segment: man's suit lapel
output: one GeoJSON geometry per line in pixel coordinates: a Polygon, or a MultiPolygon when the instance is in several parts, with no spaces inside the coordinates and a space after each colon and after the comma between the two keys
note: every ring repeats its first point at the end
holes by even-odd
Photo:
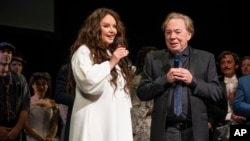
{"type": "Polygon", "coordinates": [[[163,67],[163,71],[161,72],[167,73],[169,70],[171,66],[170,67],[169,56],[169,52],[166,50],[165,50],[162,55],[162,58],[164,58],[160,60],[162,60],[163,67]]]}
{"type": "MultiPolygon", "coordinates": [[[[163,68],[162,72],[163,74],[162,73],[163,76],[168,72],[171,67],[171,65],[169,59],[169,55],[170,55],[168,50],[166,50],[162,52],[162,56],[160,57],[164,58],[160,60],[162,60],[162,67],[163,65],[162,69],[163,68]]],[[[165,93],[164,97],[166,101],[166,114],[168,113],[169,109],[171,106],[172,96],[173,96],[171,91],[173,91],[173,89],[172,89],[173,87],[170,87],[170,89],[168,89],[168,93],[165,93]]],[[[166,117],[168,116],[166,115],[165,115],[166,117]]]]}
{"type": "Polygon", "coordinates": [[[198,66],[200,65],[197,65],[198,61],[199,58],[197,57],[198,55],[196,51],[191,48],[190,48],[189,63],[189,69],[190,73],[194,76],[195,74],[196,66],[198,66]]]}

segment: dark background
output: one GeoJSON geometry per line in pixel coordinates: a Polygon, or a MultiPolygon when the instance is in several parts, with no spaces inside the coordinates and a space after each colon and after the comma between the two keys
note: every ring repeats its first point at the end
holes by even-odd
{"type": "MultiPolygon", "coordinates": [[[[190,42],[192,47],[209,51],[213,53],[217,56],[222,50],[230,50],[238,53],[240,57],[244,55],[250,55],[248,51],[249,43],[246,41],[248,37],[235,31],[239,30],[244,32],[247,23],[241,21],[244,20],[244,15],[240,14],[236,14],[236,12],[245,12],[243,8],[238,9],[236,5],[232,6],[230,1],[220,2],[205,1],[197,2],[189,2],[178,0],[170,0],[162,2],[152,1],[132,1],[128,2],[124,0],[120,1],[92,1],[74,0],[70,1],[54,0],[54,11],[51,13],[54,18],[54,31],[46,31],[26,28],[22,28],[5,25],[4,26],[0,25],[0,41],[5,41],[15,45],[18,51],[22,52],[25,58],[28,62],[24,69],[24,74],[28,79],[32,73],[38,71],[47,71],[51,74],[54,84],[54,80],[60,67],[68,58],[70,46],[73,42],[84,19],[95,9],[99,7],[106,7],[111,8],[119,13],[127,29],[127,36],[129,43],[130,55],[133,61],[135,60],[136,54],[141,47],[149,45],[156,46],[160,49],[166,48],[165,45],[163,33],[161,29],[161,25],[167,14],[171,11],[181,12],[188,15],[193,19],[195,27],[195,33],[193,38],[190,42]]],[[[8,12],[6,12],[6,16],[8,16],[8,12]]]]}

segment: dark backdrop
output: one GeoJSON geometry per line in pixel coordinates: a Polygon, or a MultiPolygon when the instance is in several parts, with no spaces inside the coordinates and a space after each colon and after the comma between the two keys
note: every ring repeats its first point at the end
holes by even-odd
{"type": "MultiPolygon", "coordinates": [[[[28,62],[24,69],[24,73],[27,78],[29,78],[31,73],[38,71],[48,71],[52,76],[53,84],[59,68],[68,58],[70,46],[73,42],[83,21],[95,8],[102,7],[112,8],[119,13],[127,29],[127,37],[129,41],[130,56],[134,62],[137,51],[142,47],[148,45],[156,46],[160,49],[166,48],[165,46],[163,33],[161,29],[161,25],[167,14],[171,11],[177,11],[189,15],[194,20],[195,30],[194,38],[189,43],[195,48],[203,49],[214,53],[216,57],[221,51],[226,50],[234,51],[241,56],[249,54],[246,50],[245,46],[249,46],[249,42],[239,42],[235,41],[235,33],[233,28],[235,25],[233,21],[235,8],[231,6],[230,1],[222,2],[184,2],[180,0],[171,0],[163,2],[149,1],[136,1],[128,2],[124,0],[111,2],[112,1],[89,1],[77,0],[67,1],[55,0],[54,7],[54,32],[36,30],[19,28],[4,26],[0,26],[0,41],[6,41],[11,43],[20,51],[24,54],[25,58],[28,62]]],[[[238,23],[238,28],[243,25],[238,23]]],[[[7,12],[5,16],[9,16],[7,12]]],[[[237,36],[237,39],[242,39],[237,36]]]]}

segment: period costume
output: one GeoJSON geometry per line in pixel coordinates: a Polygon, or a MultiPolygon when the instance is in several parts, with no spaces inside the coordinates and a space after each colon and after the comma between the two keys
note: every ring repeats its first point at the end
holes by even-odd
{"type": "MultiPolygon", "coordinates": [[[[9,127],[14,127],[17,123],[19,119],[20,113],[22,111],[27,111],[28,113],[30,106],[30,93],[28,85],[24,76],[16,73],[14,72],[8,72],[7,75],[3,76],[0,77],[0,114],[1,112],[0,121],[0,126],[9,127]]],[[[25,136],[25,135],[22,129],[20,133],[21,134],[17,137],[16,141],[21,141],[23,136],[25,136]]]]}

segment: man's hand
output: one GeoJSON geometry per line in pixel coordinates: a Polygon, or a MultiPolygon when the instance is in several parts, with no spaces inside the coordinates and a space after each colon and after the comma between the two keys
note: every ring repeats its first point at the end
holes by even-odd
{"type": "Polygon", "coordinates": [[[10,132],[12,128],[4,127],[5,126],[0,126],[0,140],[7,140],[9,132],[10,132]]]}
{"type": "Polygon", "coordinates": [[[167,80],[169,83],[173,83],[177,81],[180,81],[185,83],[186,84],[190,84],[192,81],[193,77],[189,70],[188,70],[184,68],[172,68],[168,71],[167,76],[167,80]]]}
{"type": "Polygon", "coordinates": [[[246,117],[236,115],[233,113],[232,112],[231,119],[233,119],[234,121],[241,122],[246,120],[246,117]]]}

